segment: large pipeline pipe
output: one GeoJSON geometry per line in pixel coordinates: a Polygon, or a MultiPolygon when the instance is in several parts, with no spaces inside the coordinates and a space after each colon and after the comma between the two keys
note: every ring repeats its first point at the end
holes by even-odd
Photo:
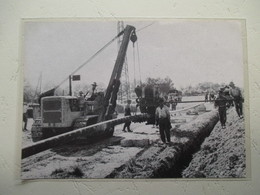
{"type": "Polygon", "coordinates": [[[22,159],[33,155],[58,145],[66,143],[77,137],[85,135],[88,131],[93,130],[95,130],[95,128],[107,126],[113,126],[118,125],[124,123],[128,121],[139,122],[143,121],[149,116],[146,114],[137,114],[139,115],[128,116],[121,118],[114,119],[101,122],[100,123],[81,128],[62,134],[43,140],[40,141],[26,147],[22,148],[22,159]]]}
{"type": "Polygon", "coordinates": [[[213,102],[228,101],[234,101],[234,99],[229,99],[225,100],[206,100],[208,101],[204,100],[197,100],[183,101],[175,101],[172,103],[196,103],[203,102],[204,103],[209,102],[213,102]]]}

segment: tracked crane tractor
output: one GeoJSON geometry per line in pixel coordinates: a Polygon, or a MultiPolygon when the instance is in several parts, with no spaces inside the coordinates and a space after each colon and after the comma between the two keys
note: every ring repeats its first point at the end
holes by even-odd
{"type": "MultiPolygon", "coordinates": [[[[33,141],[37,141],[79,128],[87,126],[111,119],[116,118],[115,111],[118,91],[120,86],[120,79],[129,41],[135,42],[137,38],[135,32],[135,27],[127,25],[124,30],[117,35],[116,37],[123,36],[122,42],[118,54],[106,91],[95,94],[91,99],[85,102],[85,110],[82,112],[79,107],[79,102],[77,97],[71,96],[55,96],[41,97],[40,103],[41,105],[41,118],[36,119],[32,127],[32,137],[33,141]]],[[[108,125],[102,125],[86,133],[87,138],[98,137],[112,136],[114,131],[114,126],[108,125]]]]}

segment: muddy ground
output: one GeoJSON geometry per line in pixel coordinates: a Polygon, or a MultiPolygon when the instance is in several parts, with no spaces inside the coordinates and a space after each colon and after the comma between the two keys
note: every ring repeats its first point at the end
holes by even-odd
{"type": "MultiPolygon", "coordinates": [[[[188,132],[195,129],[196,124],[188,124],[196,119],[199,126],[205,118],[197,119],[197,115],[187,118],[187,124],[173,124],[172,135],[172,145],[164,145],[158,144],[160,140],[158,128],[142,123],[136,123],[131,125],[133,133],[123,133],[122,130],[123,125],[116,126],[114,137],[94,143],[88,143],[82,142],[66,144],[40,153],[22,160],[22,179],[51,178],[96,178],[117,177],[123,169],[130,165],[130,169],[127,169],[128,176],[125,178],[149,178],[148,172],[146,168],[150,170],[154,168],[152,164],[159,164],[154,162],[156,158],[150,158],[148,163],[145,158],[143,163],[148,165],[142,167],[144,175],[134,176],[130,171],[133,166],[139,166],[135,162],[136,156],[140,156],[150,149],[154,153],[150,155],[160,155],[161,151],[165,151],[167,162],[171,168],[175,162],[171,162],[171,158],[173,158],[177,150],[176,147],[177,140],[183,142],[187,141],[185,136],[177,139],[175,130],[188,128],[188,132]],[[144,144],[142,147],[136,146],[126,147],[121,144],[125,139],[132,140],[149,140],[149,145],[144,144]]],[[[198,152],[190,157],[186,158],[183,165],[177,165],[182,168],[177,175],[167,174],[168,170],[164,170],[165,175],[160,175],[160,177],[172,177],[197,178],[210,177],[245,177],[245,150],[244,146],[245,136],[244,119],[239,119],[234,108],[228,110],[227,124],[227,129],[220,129],[219,121],[207,139],[206,138],[198,152]]],[[[23,134],[23,144],[26,145],[31,143],[29,130],[23,134]]],[[[174,118],[182,117],[180,114],[174,118]]],[[[216,117],[216,111],[212,116],[216,117]]],[[[207,106],[212,107],[209,102],[207,106]]]]}
{"type": "Polygon", "coordinates": [[[114,178],[184,178],[242,178],[246,176],[245,139],[244,119],[240,119],[237,115],[234,108],[230,108],[227,113],[227,119],[226,128],[222,129],[218,121],[218,113],[215,111],[201,115],[195,120],[187,124],[172,129],[172,144],[168,145],[154,144],[142,153],[138,155],[125,165],[115,170],[109,177],[114,178]],[[205,136],[209,136],[205,139],[204,141],[205,136]]]}
{"type": "MultiPolygon", "coordinates": [[[[123,125],[116,126],[114,136],[110,138],[93,143],[86,143],[85,140],[80,140],[53,148],[29,157],[22,160],[22,179],[52,178],[104,178],[108,175],[115,169],[127,163],[130,159],[134,158],[137,154],[145,148],[143,147],[124,147],[120,145],[122,139],[137,140],[150,140],[150,143],[158,142],[159,136],[158,129],[151,126],[153,125],[146,125],[143,123],[135,123],[130,126],[134,133],[122,132],[123,125]]],[[[29,137],[26,142],[27,144],[31,143],[29,137]]]]}
{"type": "Polygon", "coordinates": [[[216,178],[228,178],[232,177],[239,178],[246,176],[246,162],[245,139],[245,132],[244,119],[240,119],[237,115],[234,108],[228,110],[227,118],[226,129],[222,129],[220,123],[217,124],[213,130],[208,138],[207,137],[201,147],[200,151],[194,154],[192,160],[187,168],[183,171],[182,176],[186,178],[195,178],[199,177],[216,178]]]}

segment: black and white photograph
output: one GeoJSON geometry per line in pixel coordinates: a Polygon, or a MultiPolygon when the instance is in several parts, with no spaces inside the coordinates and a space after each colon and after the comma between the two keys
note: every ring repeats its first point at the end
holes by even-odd
{"type": "Polygon", "coordinates": [[[249,130],[245,125],[245,119],[249,120],[245,114],[246,88],[245,21],[228,19],[177,19],[93,20],[35,20],[23,20],[21,48],[23,71],[23,122],[21,128],[22,133],[21,176],[22,180],[38,179],[153,179],[236,178],[247,178],[248,172],[245,138],[249,130]]]}

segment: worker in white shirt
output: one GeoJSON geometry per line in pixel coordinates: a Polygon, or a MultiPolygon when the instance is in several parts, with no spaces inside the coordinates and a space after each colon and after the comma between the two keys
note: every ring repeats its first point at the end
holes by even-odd
{"type": "Polygon", "coordinates": [[[169,108],[165,105],[164,104],[164,100],[162,99],[160,99],[159,105],[156,109],[155,115],[157,120],[158,120],[160,133],[160,136],[163,143],[170,143],[171,142],[170,137],[170,130],[171,126],[170,119],[170,115],[169,108]],[[167,142],[166,141],[167,138],[167,142]]]}

